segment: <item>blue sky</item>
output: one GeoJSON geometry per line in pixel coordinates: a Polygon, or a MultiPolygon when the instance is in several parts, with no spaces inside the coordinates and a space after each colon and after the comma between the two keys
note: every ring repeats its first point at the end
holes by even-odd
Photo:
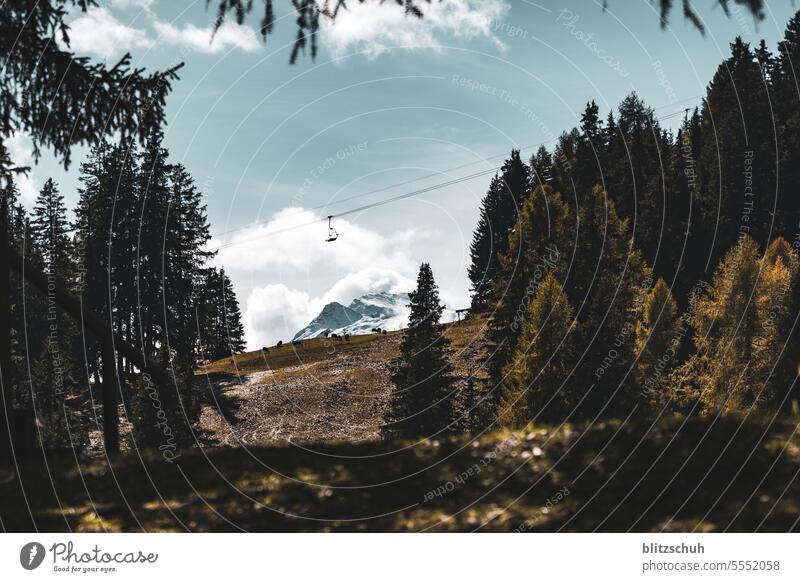
{"type": "MultiPolygon", "coordinates": [[[[82,54],[111,61],[130,50],[137,65],[155,69],[186,62],[169,102],[166,143],[173,160],[185,164],[206,196],[215,246],[227,244],[216,259],[232,276],[245,316],[248,343],[252,348],[289,337],[331,299],[347,303],[361,293],[383,290],[408,291],[420,261],[430,261],[446,302],[452,309],[468,305],[468,248],[481,199],[489,182],[488,175],[335,220],[341,238],[335,243],[324,244],[325,224],[283,232],[285,228],[499,165],[510,149],[546,142],[576,124],[587,100],[595,99],[603,116],[633,89],[662,116],[696,104],[736,34],[753,43],[764,37],[773,49],[793,11],[790,0],[768,1],[765,21],[757,24],[735,5],[729,18],[705,1],[697,5],[708,31],[704,37],[676,12],[667,30],[660,30],[657,13],[648,0],[611,0],[605,13],[600,2],[570,0],[531,2],[524,0],[448,0],[430,7],[424,20],[407,19],[392,4],[364,9],[356,5],[335,24],[322,30],[317,60],[301,57],[293,67],[287,63],[295,30],[288,0],[276,0],[279,18],[274,35],[264,44],[252,29],[261,15],[253,14],[249,26],[226,25],[212,45],[206,29],[212,18],[203,1],[113,0],[73,19],[73,47],[82,54]],[[337,205],[335,201],[430,175],[434,176],[337,205]]],[[[49,175],[59,181],[69,205],[76,201],[77,163],[67,172],[46,155],[22,187],[28,200],[49,175]]],[[[15,139],[10,148],[17,162],[25,162],[28,154],[25,139],[15,139]]]]}

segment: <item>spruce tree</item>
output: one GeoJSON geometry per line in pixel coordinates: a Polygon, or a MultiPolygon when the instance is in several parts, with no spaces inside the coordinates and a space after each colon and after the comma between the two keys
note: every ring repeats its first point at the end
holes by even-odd
{"type": "Polygon", "coordinates": [[[31,217],[31,226],[34,239],[44,263],[44,267],[47,272],[58,280],[59,284],[66,285],[72,276],[74,270],[71,261],[70,241],[67,228],[66,209],[63,197],[53,179],[48,179],[45,183],[36,200],[31,217]]]}
{"type": "Polygon", "coordinates": [[[506,230],[498,221],[498,210],[502,193],[502,183],[496,175],[492,180],[488,191],[481,204],[479,219],[470,248],[471,263],[468,269],[468,274],[471,284],[471,308],[477,312],[486,308],[491,294],[492,283],[495,279],[499,270],[498,255],[498,250],[504,246],[501,234],[506,230]]]}
{"type": "Polygon", "coordinates": [[[430,265],[424,262],[420,268],[415,291],[409,293],[411,311],[407,329],[404,333],[400,348],[401,355],[392,379],[394,386],[391,398],[391,409],[386,428],[387,433],[395,436],[418,437],[432,436],[450,426],[453,421],[451,399],[452,369],[445,352],[450,341],[444,336],[440,320],[445,307],[440,302],[438,289],[430,265]]]}
{"type": "Polygon", "coordinates": [[[702,180],[702,200],[698,207],[700,213],[698,227],[710,230],[707,225],[714,225],[713,245],[696,251],[711,258],[711,265],[716,264],[744,233],[765,247],[772,219],[771,212],[775,203],[775,141],[769,84],[762,75],[761,67],[749,45],[737,37],[731,45],[731,56],[719,66],[708,88],[701,113],[704,137],[697,170],[702,180]]]}
{"type": "Polygon", "coordinates": [[[225,336],[230,354],[235,354],[243,352],[245,347],[244,338],[244,331],[239,304],[231,281],[223,269],[219,272],[222,284],[222,302],[223,314],[225,325],[225,336]]]}
{"type": "Polygon", "coordinates": [[[494,302],[489,334],[492,345],[489,368],[492,385],[497,387],[502,379],[502,371],[510,361],[515,351],[526,309],[547,274],[554,271],[563,280],[570,251],[573,245],[570,234],[575,227],[574,217],[559,193],[555,193],[548,187],[538,187],[526,200],[520,214],[520,219],[509,238],[509,249],[499,257],[501,270],[494,282],[493,293],[494,302]]]}
{"type": "MultiPolygon", "coordinates": [[[[56,303],[54,295],[42,296],[38,293],[28,295],[27,302],[34,301],[43,308],[40,313],[30,313],[44,331],[29,338],[28,346],[43,347],[40,355],[34,359],[32,367],[31,398],[43,447],[70,447],[84,444],[85,435],[73,411],[64,406],[67,398],[77,396],[80,388],[80,380],[77,372],[80,368],[79,333],[77,323],[60,309],[56,303]]],[[[72,261],[72,251],[67,229],[66,211],[61,194],[52,179],[47,179],[36,201],[31,218],[31,233],[51,289],[69,289],[73,287],[75,270],[72,261]]],[[[29,333],[36,326],[28,324],[29,333]]]]}
{"type": "Polygon", "coordinates": [[[224,272],[211,267],[201,271],[196,306],[196,321],[200,331],[200,355],[205,359],[214,360],[240,353],[244,350],[244,334],[239,305],[230,280],[224,272]]]}
{"type": "Polygon", "coordinates": [[[579,322],[578,339],[584,354],[576,375],[587,386],[594,386],[582,405],[582,413],[591,417],[597,414],[616,416],[623,415],[638,401],[636,389],[623,382],[633,362],[633,344],[635,328],[645,296],[651,285],[652,274],[630,237],[627,221],[620,218],[613,202],[600,187],[595,187],[580,209],[577,234],[577,243],[564,285],[579,322]]]}

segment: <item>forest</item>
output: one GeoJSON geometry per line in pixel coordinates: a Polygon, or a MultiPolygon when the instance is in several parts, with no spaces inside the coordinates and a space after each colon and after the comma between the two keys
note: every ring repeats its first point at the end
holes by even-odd
{"type": "MultiPolygon", "coordinates": [[[[2,528],[84,531],[180,530],[395,531],[491,529],[501,531],[696,531],[795,530],[800,457],[793,439],[800,411],[797,377],[800,372],[800,162],[800,112],[794,62],[800,62],[800,16],[797,11],[775,49],[735,38],[697,106],[686,109],[676,130],[634,91],[607,113],[589,96],[578,125],[528,156],[514,148],[485,190],[468,252],[471,305],[464,320],[444,322],[445,307],[431,262],[423,258],[409,302],[406,328],[363,338],[322,337],[246,351],[243,317],[232,280],[216,260],[204,194],[185,166],[172,160],[164,144],[164,103],[180,66],[148,77],[124,58],[115,69],[83,60],[73,90],[96,96],[96,112],[79,132],[43,131],[34,146],[50,147],[68,164],[71,148],[87,144],[91,151],[80,164],[76,206],[68,210],[58,182],[46,179],[31,209],[20,202],[19,173],[0,141],[2,233],[9,249],[47,277],[47,293],[33,289],[20,269],[9,269],[7,306],[0,312],[11,363],[2,370],[4,413],[13,410],[37,436],[16,484],[0,479],[2,528]],[[55,291],[67,292],[108,327],[108,338],[134,347],[141,359],[112,350],[64,309],[55,291]],[[122,418],[122,454],[103,444],[111,377],[121,400],[111,413],[122,418]],[[82,84],[87,76],[114,90],[97,96],[82,84]],[[168,371],[170,382],[154,385],[148,366],[168,371]],[[118,109],[110,104],[115,90],[127,95],[118,109]],[[102,114],[118,123],[101,132],[102,114]],[[51,490],[42,476],[57,474],[51,490]]],[[[7,134],[47,114],[30,106],[48,96],[47,84],[24,85],[33,63],[20,61],[14,75],[7,134]]],[[[44,8],[28,41],[45,55],[51,83],[66,57],[40,45],[58,31],[64,16],[44,8]]],[[[299,2],[298,33],[290,59],[315,51],[320,12],[299,2]]],[[[216,27],[232,14],[241,24],[253,6],[222,2],[216,27]]],[[[260,32],[265,36],[274,26],[269,1],[260,32]]],[[[2,8],[18,22],[29,13],[2,8]]],[[[412,1],[405,10],[423,18],[412,1]]],[[[664,19],[672,2],[661,2],[664,19]]]]}
{"type": "MultiPolygon", "coordinates": [[[[68,222],[63,193],[51,178],[45,182],[30,213],[20,204],[14,179],[9,180],[3,193],[9,205],[9,244],[46,274],[49,286],[66,289],[80,297],[84,310],[104,316],[119,339],[141,347],[146,358],[160,363],[171,371],[176,384],[160,395],[161,410],[170,417],[171,442],[177,447],[191,446],[196,440],[191,427],[197,419],[199,403],[193,375],[199,361],[221,358],[244,350],[243,330],[238,302],[231,283],[224,271],[209,264],[214,253],[205,250],[211,234],[201,193],[182,164],[172,164],[157,132],[139,150],[134,143],[98,143],[80,168],[81,187],[73,223],[68,222]]],[[[12,275],[11,304],[14,407],[33,412],[43,448],[85,450],[92,430],[98,429],[94,402],[101,387],[102,360],[98,343],[90,334],[81,333],[78,321],[63,312],[52,293],[44,294],[25,286],[18,274],[12,275]]],[[[119,353],[115,372],[121,377],[122,401],[138,442],[145,447],[161,434],[142,371],[119,353]]]]}
{"type": "MultiPolygon", "coordinates": [[[[627,419],[643,413],[657,417],[673,413],[710,417],[798,415],[798,263],[800,248],[800,204],[796,190],[800,149],[797,139],[796,79],[792,65],[800,56],[800,12],[788,24],[777,54],[772,54],[763,41],[754,48],[737,37],[709,85],[700,107],[687,110],[677,132],[663,129],[655,112],[633,92],[603,119],[594,100],[586,105],[579,127],[563,133],[550,151],[543,146],[527,161],[515,150],[492,180],[484,198],[470,250],[473,313],[488,315],[489,379],[486,388],[468,396],[484,427],[497,424],[520,428],[532,423],[594,422],[600,419],[627,419]]],[[[411,329],[403,343],[405,377],[398,387],[425,383],[423,401],[412,407],[438,416],[438,428],[459,426],[458,408],[447,404],[460,396],[448,390],[447,364],[441,360],[441,340],[434,331],[421,332],[442,313],[429,266],[423,265],[412,305],[411,329]]],[[[411,396],[398,389],[396,418],[410,417],[411,396]]],[[[416,432],[430,432],[430,423],[420,415],[416,432]]]]}
{"type": "MultiPolygon", "coordinates": [[[[384,433],[425,435],[471,427],[631,417],[635,412],[705,414],[797,414],[798,333],[795,329],[800,208],[793,185],[799,182],[800,143],[792,61],[800,57],[800,13],[791,20],[775,55],[763,41],[755,48],[737,38],[710,84],[699,108],[687,109],[677,132],[661,128],[656,112],[633,93],[603,118],[593,100],[586,105],[579,127],[564,132],[550,151],[542,145],[528,161],[515,149],[488,187],[471,247],[472,313],[488,315],[488,381],[468,394],[453,389],[439,321],[443,310],[430,266],[423,263],[411,302],[411,317],[392,382],[398,387],[384,433]]],[[[9,242],[53,281],[80,296],[86,309],[108,318],[119,338],[140,346],[146,358],[159,362],[174,372],[175,385],[161,396],[180,447],[192,446],[201,397],[193,376],[198,365],[244,351],[242,318],[234,290],[223,269],[210,266],[209,225],[201,193],[184,167],[170,162],[158,130],[141,141],[99,142],[80,166],[81,191],[71,224],[57,183],[46,181],[30,214],[18,203],[15,182],[9,177],[3,194],[9,205],[9,242]]],[[[33,410],[46,446],[85,446],[93,421],[87,385],[100,387],[101,358],[97,344],[79,341],[78,325],[42,293],[23,293],[23,282],[15,275],[11,294],[14,406],[33,410]]],[[[140,446],[146,446],[153,424],[139,368],[118,356],[124,405],[140,446]]]]}

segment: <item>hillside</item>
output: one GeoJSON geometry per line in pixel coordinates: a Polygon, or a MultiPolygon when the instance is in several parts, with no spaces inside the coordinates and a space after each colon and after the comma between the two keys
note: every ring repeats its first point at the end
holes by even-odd
{"type": "MultiPolygon", "coordinates": [[[[0,483],[2,527],[8,531],[32,531],[31,518],[43,531],[511,531],[796,531],[800,512],[800,447],[796,441],[796,420],[784,420],[667,416],[652,420],[634,412],[627,422],[616,420],[584,425],[537,425],[518,431],[492,429],[482,434],[433,437],[420,442],[383,440],[377,435],[389,391],[389,362],[397,353],[400,334],[360,336],[350,342],[332,343],[320,339],[218,361],[197,372],[197,380],[210,388],[202,423],[206,447],[181,452],[173,464],[155,452],[128,451],[107,462],[102,456],[79,459],[59,451],[21,465],[22,490],[14,480],[0,483]]],[[[474,372],[480,379],[485,319],[477,317],[447,326],[458,388],[474,372]]]]}
{"type": "MultiPolygon", "coordinates": [[[[302,346],[286,345],[280,348],[270,347],[268,352],[255,351],[215,362],[198,370],[197,380],[203,393],[208,395],[201,422],[209,443],[230,445],[275,442],[315,442],[339,438],[354,442],[377,439],[388,405],[392,360],[399,355],[400,333],[353,336],[348,341],[320,338],[304,341],[302,346]]],[[[479,380],[485,377],[481,366],[485,349],[485,318],[475,317],[445,326],[446,334],[452,341],[449,354],[457,377],[456,390],[461,389],[471,375],[479,380]]]]}

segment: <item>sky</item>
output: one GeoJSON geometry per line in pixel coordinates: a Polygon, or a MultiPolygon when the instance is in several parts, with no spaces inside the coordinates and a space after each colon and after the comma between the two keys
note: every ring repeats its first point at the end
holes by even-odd
{"type": "MultiPolygon", "coordinates": [[[[515,147],[527,158],[540,144],[551,145],[560,133],[576,125],[587,102],[595,99],[603,117],[633,90],[662,117],[696,105],[736,35],[753,44],[764,38],[773,50],[794,10],[790,0],[767,0],[764,21],[758,22],[734,4],[728,15],[709,1],[695,3],[707,31],[702,35],[676,10],[666,30],[660,29],[658,13],[649,0],[609,0],[605,11],[600,0],[445,0],[424,6],[423,20],[405,16],[392,2],[354,4],[320,32],[318,58],[302,57],[288,64],[295,31],[289,0],[276,0],[276,31],[264,43],[254,29],[260,19],[260,1],[246,24],[226,23],[211,42],[209,28],[214,16],[203,0],[184,2],[161,0],[103,0],[98,7],[71,15],[71,48],[80,54],[111,63],[130,51],[135,65],[157,70],[185,62],[168,102],[165,142],[173,161],[185,164],[205,196],[217,257],[213,260],[231,276],[243,313],[248,347],[252,349],[291,337],[332,300],[345,304],[367,292],[412,290],[420,262],[431,263],[444,302],[452,309],[469,306],[469,244],[491,173],[515,147]],[[473,175],[477,177],[363,210],[364,205],[473,175]],[[332,220],[340,238],[328,244],[325,216],[341,214],[332,220]]],[[[46,152],[21,185],[23,200],[29,207],[47,177],[57,180],[70,208],[77,202],[78,164],[87,152],[79,148],[68,170],[46,152]]],[[[16,163],[30,165],[31,143],[22,135],[6,143],[16,163]]],[[[681,115],[662,121],[666,127],[676,127],[681,115]]]]}

